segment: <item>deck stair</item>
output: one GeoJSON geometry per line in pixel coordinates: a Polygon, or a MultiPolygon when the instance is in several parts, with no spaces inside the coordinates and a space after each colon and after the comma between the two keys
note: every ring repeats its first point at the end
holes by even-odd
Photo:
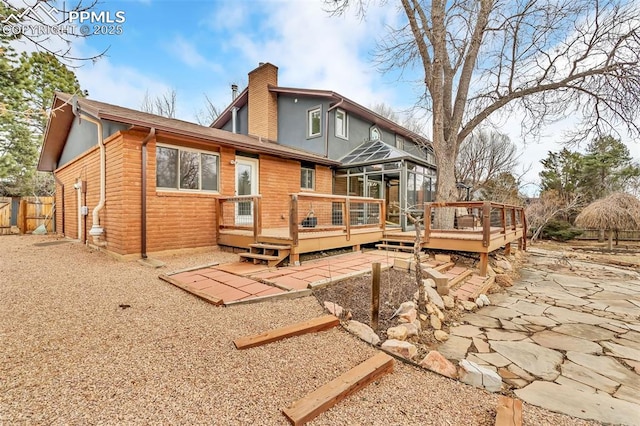
{"type": "Polygon", "coordinates": [[[377,248],[386,250],[395,251],[414,251],[414,241],[407,239],[403,239],[383,238],[381,243],[375,245],[377,248]]]}
{"type": "Polygon", "coordinates": [[[281,263],[290,255],[291,249],[290,245],[269,244],[259,243],[249,244],[251,250],[247,253],[240,253],[240,257],[241,261],[251,261],[255,264],[266,264],[270,267],[278,266],[281,263]]]}

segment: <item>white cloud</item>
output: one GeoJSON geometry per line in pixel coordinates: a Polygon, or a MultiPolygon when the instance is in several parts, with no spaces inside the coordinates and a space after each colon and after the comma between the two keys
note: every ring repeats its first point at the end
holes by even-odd
{"type": "Polygon", "coordinates": [[[179,59],[183,63],[193,68],[207,68],[216,72],[220,72],[222,69],[218,64],[208,61],[203,55],[198,52],[198,50],[194,44],[188,41],[182,36],[179,34],[167,48],[169,52],[179,59]]]}

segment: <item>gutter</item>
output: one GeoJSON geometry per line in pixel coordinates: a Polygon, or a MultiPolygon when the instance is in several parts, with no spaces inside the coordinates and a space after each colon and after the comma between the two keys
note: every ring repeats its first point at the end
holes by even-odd
{"type": "Polygon", "coordinates": [[[92,215],[92,227],[89,233],[93,238],[93,243],[97,246],[102,247],[106,246],[106,241],[103,240],[104,229],[100,225],[99,212],[104,208],[106,199],[106,150],[103,137],[103,126],[101,120],[97,117],[85,112],[81,111],[79,107],[77,98],[72,98],[72,110],[75,116],[79,118],[83,118],[97,126],[97,137],[100,150],[100,198],[98,203],[93,210],[92,215]]]}
{"type": "Polygon", "coordinates": [[[155,138],[156,131],[155,127],[151,127],[147,136],[142,140],[141,159],[141,172],[142,176],[141,183],[141,255],[142,259],[147,259],[147,193],[147,143],[153,138],[155,138]]]}
{"type": "Polygon", "coordinates": [[[329,128],[329,115],[330,111],[339,107],[344,102],[344,98],[341,98],[339,102],[338,102],[332,106],[329,107],[326,112],[325,129],[325,157],[329,159],[329,133],[328,135],[329,128]]]}

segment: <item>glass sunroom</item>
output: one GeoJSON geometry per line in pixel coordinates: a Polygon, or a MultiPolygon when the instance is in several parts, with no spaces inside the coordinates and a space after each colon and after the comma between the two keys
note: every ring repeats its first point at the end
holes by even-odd
{"type": "Polygon", "coordinates": [[[386,220],[386,227],[397,227],[403,230],[413,229],[403,213],[409,211],[416,217],[421,217],[423,213],[423,203],[431,201],[435,198],[436,171],[433,162],[433,154],[429,151],[423,153],[426,159],[390,145],[380,140],[372,140],[363,143],[341,159],[342,164],[336,171],[334,182],[334,194],[341,195],[370,197],[385,200],[386,220]]]}

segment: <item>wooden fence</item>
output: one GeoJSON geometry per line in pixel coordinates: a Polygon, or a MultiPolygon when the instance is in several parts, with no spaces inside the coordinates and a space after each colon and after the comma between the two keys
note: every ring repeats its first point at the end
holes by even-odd
{"type": "MultiPolygon", "coordinates": [[[[620,241],[640,241],[640,230],[621,230],[617,232],[617,239],[620,241]]],[[[599,240],[601,231],[596,229],[581,229],[582,233],[574,238],[580,240],[599,240]]],[[[605,241],[608,237],[608,231],[605,231],[604,236],[605,241]]],[[[616,237],[616,233],[614,233],[614,240],[616,237]]]]}
{"type": "Polygon", "coordinates": [[[6,235],[16,233],[32,233],[39,225],[44,225],[48,233],[55,232],[55,204],[54,197],[0,197],[0,235],[6,235]]]}

